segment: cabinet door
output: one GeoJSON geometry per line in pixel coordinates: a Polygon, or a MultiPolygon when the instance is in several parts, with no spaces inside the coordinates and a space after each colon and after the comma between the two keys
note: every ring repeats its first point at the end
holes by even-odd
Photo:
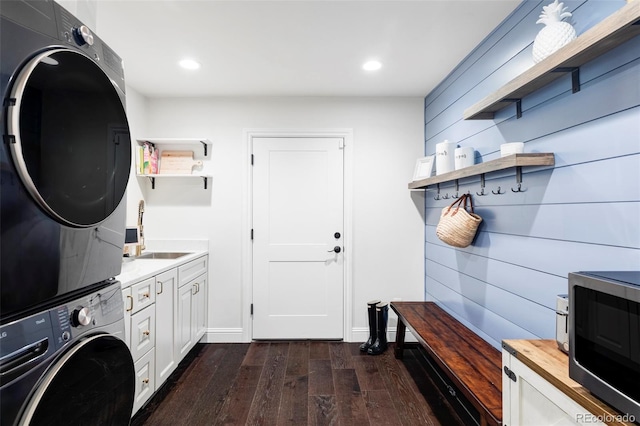
{"type": "Polygon", "coordinates": [[[166,379],[174,370],[178,363],[175,349],[176,343],[177,315],[177,269],[172,269],[155,277],[155,283],[156,335],[155,348],[156,360],[155,364],[156,370],[156,384],[162,384],[166,379]]]}
{"type": "Polygon", "coordinates": [[[585,425],[604,424],[595,419],[588,411],[513,356],[505,354],[503,349],[503,365],[515,374],[515,381],[503,376],[503,424],[508,426],[527,425],[585,425]]]}
{"type": "Polygon", "coordinates": [[[144,354],[154,347],[155,343],[155,305],[152,305],[132,315],[131,322],[131,350],[134,361],[138,360],[144,354]]]}
{"type": "Polygon", "coordinates": [[[207,282],[206,273],[197,278],[194,283],[195,291],[193,295],[193,307],[194,319],[193,342],[195,345],[206,332],[207,323],[207,282]]]}
{"type": "Polygon", "coordinates": [[[193,325],[193,320],[192,303],[194,287],[188,284],[179,288],[178,293],[178,313],[177,318],[178,322],[177,327],[177,343],[176,350],[181,360],[192,347],[193,325]]]}

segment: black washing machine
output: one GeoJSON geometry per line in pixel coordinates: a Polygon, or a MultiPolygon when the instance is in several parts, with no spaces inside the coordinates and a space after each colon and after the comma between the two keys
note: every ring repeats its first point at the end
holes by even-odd
{"type": "Polygon", "coordinates": [[[124,341],[123,297],[120,282],[110,279],[99,288],[77,299],[70,299],[49,309],[0,326],[0,425],[129,425],[134,401],[134,364],[129,350],[124,341]]]}
{"type": "Polygon", "coordinates": [[[0,325],[42,310],[67,296],[74,296],[97,286],[120,273],[126,216],[124,198],[130,171],[132,149],[125,109],[124,73],[121,59],[80,21],[52,0],[3,0],[0,4],[0,86],[3,98],[2,126],[3,138],[0,151],[0,268],[0,325]]]}

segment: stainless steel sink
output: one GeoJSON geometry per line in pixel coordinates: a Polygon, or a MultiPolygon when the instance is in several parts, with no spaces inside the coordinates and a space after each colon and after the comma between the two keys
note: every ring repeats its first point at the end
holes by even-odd
{"type": "Polygon", "coordinates": [[[171,259],[177,259],[184,256],[191,254],[190,252],[148,252],[136,257],[136,259],[160,259],[164,260],[171,259]]]}

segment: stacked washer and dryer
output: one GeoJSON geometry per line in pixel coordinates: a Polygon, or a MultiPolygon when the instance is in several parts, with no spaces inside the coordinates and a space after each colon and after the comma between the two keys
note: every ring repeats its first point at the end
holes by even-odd
{"type": "Polygon", "coordinates": [[[0,153],[0,425],[129,424],[134,397],[134,367],[130,352],[124,341],[124,311],[120,283],[114,279],[121,271],[125,224],[125,193],[131,165],[131,143],[125,109],[124,77],[121,59],[80,21],[52,0],[0,2],[0,87],[3,97],[2,125],[3,137],[0,153]]]}

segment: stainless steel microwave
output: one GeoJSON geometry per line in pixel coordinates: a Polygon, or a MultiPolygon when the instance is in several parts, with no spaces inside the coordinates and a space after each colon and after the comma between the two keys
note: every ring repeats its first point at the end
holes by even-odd
{"type": "Polygon", "coordinates": [[[629,417],[640,419],[640,271],[570,272],[568,281],[569,289],[569,376],[599,398],[629,417]]]}

